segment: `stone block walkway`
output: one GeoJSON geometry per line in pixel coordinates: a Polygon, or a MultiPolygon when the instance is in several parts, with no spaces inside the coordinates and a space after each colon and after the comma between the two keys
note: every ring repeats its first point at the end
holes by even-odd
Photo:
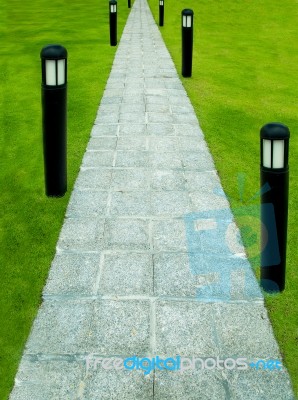
{"type": "Polygon", "coordinates": [[[193,109],[145,0],[135,0],[120,42],[83,161],[70,201],[39,311],[24,351],[10,400],[91,400],[95,399],[174,400],[219,400],[294,399],[287,370],[256,369],[252,364],[241,370],[239,358],[245,358],[251,364],[260,360],[281,359],[257,281],[245,256],[227,199],[224,194],[209,151],[193,109]],[[157,355],[160,359],[172,358],[149,373],[145,373],[146,363],[134,370],[111,367],[116,358],[146,357],[150,360],[157,355]],[[193,357],[197,358],[196,369],[192,368],[193,357]],[[184,371],[174,369],[180,363],[184,371]]]}

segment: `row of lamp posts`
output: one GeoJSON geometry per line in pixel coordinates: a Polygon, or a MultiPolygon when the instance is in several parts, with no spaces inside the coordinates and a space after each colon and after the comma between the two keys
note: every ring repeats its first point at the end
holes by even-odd
{"type": "MultiPolygon", "coordinates": [[[[263,126],[260,132],[261,156],[260,180],[261,191],[261,285],[266,292],[276,292],[283,291],[285,287],[286,253],[287,237],[289,174],[288,160],[290,131],[285,125],[278,123],[271,123],[263,126]]],[[[184,9],[182,12],[182,77],[191,77],[192,73],[193,31],[193,22],[194,14],[192,9],[184,9]]],[[[164,0],[159,0],[159,26],[164,26],[164,0]]]]}
{"type": "MultiPolygon", "coordinates": [[[[193,44],[193,22],[194,14],[193,10],[189,9],[183,9],[182,12],[182,77],[191,77],[192,73],[192,66],[193,44]]],[[[110,33],[110,46],[117,46],[117,0],[109,0],[109,11],[110,33]]],[[[159,26],[164,26],[164,0],[159,0],[159,26]]],[[[131,5],[130,0],[128,0],[128,6],[130,9],[131,5]]]]}
{"type": "MultiPolygon", "coordinates": [[[[289,157],[289,143],[290,133],[288,127],[279,123],[270,123],[262,127],[260,134],[260,149],[261,161],[260,166],[261,210],[261,285],[267,292],[279,292],[284,290],[285,284],[288,207],[289,175],[288,161],[289,157]]],[[[67,110],[67,51],[62,45],[48,45],[41,50],[42,79],[42,117],[45,179],[45,187],[46,195],[52,197],[61,197],[67,192],[67,154],[66,150],[67,110]]],[[[182,72],[183,76],[191,76],[191,61],[193,34],[193,11],[185,8],[182,12],[182,72]]],[[[117,20],[114,16],[117,12],[117,4],[116,0],[110,0],[110,26],[114,26],[111,30],[111,45],[117,45],[117,20]]]]}
{"type": "MultiPolygon", "coordinates": [[[[45,181],[45,191],[47,196],[52,197],[63,197],[67,190],[67,51],[63,46],[54,44],[46,46],[41,50],[42,82],[42,92],[41,96],[42,102],[42,118],[43,140],[44,165],[45,181]]],[[[117,0],[109,0],[109,7],[110,29],[110,46],[117,46],[117,0]]],[[[131,6],[130,0],[128,0],[128,8],[131,6]]]]}

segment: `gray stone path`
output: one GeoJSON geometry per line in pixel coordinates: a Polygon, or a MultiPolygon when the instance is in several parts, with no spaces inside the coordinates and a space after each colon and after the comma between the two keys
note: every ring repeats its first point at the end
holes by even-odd
{"type": "Polygon", "coordinates": [[[44,298],[27,343],[10,400],[121,399],[147,400],[250,399],[294,399],[286,369],[278,371],[232,368],[239,357],[255,363],[258,359],[281,359],[259,288],[244,253],[228,202],[224,194],[201,129],[147,4],[146,0],[136,0],[124,30],[78,177],[71,198],[44,293],[44,298]],[[104,369],[111,364],[98,358],[119,357],[134,357],[164,358],[190,357],[200,358],[194,371],[189,361],[183,359],[184,373],[157,368],[148,375],[144,370],[104,369]],[[210,360],[205,369],[199,369],[206,358],[217,358],[218,367],[210,360]],[[229,358],[224,367],[221,361],[229,358]]]}

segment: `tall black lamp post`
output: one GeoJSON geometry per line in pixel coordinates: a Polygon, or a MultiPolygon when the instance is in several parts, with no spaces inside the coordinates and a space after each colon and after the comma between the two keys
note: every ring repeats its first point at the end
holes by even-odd
{"type": "Polygon", "coordinates": [[[182,77],[191,77],[192,73],[192,64],[193,42],[193,20],[194,14],[191,9],[183,9],[182,12],[182,77]]]}
{"type": "Polygon", "coordinates": [[[109,3],[109,11],[110,31],[110,45],[112,46],[116,46],[117,44],[117,1],[115,0],[110,0],[109,3]]]}
{"type": "Polygon", "coordinates": [[[163,26],[164,24],[164,0],[159,0],[159,26],[163,26]]]}
{"type": "Polygon", "coordinates": [[[62,45],[47,45],[41,51],[42,75],[42,115],[43,137],[45,180],[46,195],[53,197],[61,197],[67,192],[67,149],[66,151],[67,141],[66,133],[67,125],[67,51],[62,45]]]}
{"type": "Polygon", "coordinates": [[[289,152],[289,144],[290,132],[287,126],[280,123],[269,123],[262,127],[260,132],[261,162],[261,189],[265,184],[269,184],[270,190],[261,195],[261,219],[263,228],[261,232],[261,285],[266,292],[279,292],[285,289],[286,254],[287,236],[288,204],[289,178],[289,168],[288,164],[289,152]],[[274,215],[270,212],[270,208],[266,207],[267,204],[273,205],[274,215]],[[275,228],[271,221],[275,218],[275,228]],[[272,229],[276,229],[276,232],[272,232],[272,229]]]}

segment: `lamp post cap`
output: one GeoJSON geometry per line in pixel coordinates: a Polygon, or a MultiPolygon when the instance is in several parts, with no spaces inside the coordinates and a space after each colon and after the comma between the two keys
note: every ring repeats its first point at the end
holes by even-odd
{"type": "Polygon", "coordinates": [[[116,5],[117,3],[117,1],[115,0],[111,0],[109,1],[110,5],[116,5]]]}
{"type": "Polygon", "coordinates": [[[194,15],[194,13],[192,9],[183,9],[182,11],[182,15],[194,15]]]}
{"type": "Polygon", "coordinates": [[[48,59],[66,59],[67,57],[67,51],[63,46],[56,44],[53,44],[43,47],[40,54],[41,58],[48,59]]]}
{"type": "Polygon", "coordinates": [[[290,137],[290,133],[289,128],[285,125],[281,123],[268,123],[261,128],[260,133],[261,139],[287,139],[290,137]]]}

